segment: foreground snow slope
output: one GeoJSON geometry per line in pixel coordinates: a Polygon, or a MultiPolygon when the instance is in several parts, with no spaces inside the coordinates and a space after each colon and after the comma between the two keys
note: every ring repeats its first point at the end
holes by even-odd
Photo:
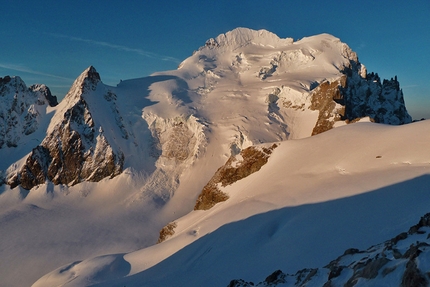
{"type": "Polygon", "coordinates": [[[430,207],[430,156],[428,152],[430,145],[430,120],[396,127],[369,123],[358,123],[333,130],[310,138],[281,142],[261,170],[223,189],[231,198],[206,211],[193,211],[176,221],[175,234],[165,242],[132,253],[98,257],[64,266],[41,278],[34,286],[90,286],[99,283],[103,286],[204,286],[226,286],[232,278],[244,278],[250,281],[257,281],[278,269],[291,273],[306,267],[321,267],[352,247],[362,249],[391,238],[413,225],[430,207]]]}

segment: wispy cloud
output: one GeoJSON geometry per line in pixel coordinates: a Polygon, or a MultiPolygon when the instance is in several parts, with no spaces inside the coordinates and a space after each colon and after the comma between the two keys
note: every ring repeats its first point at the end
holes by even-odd
{"type": "Polygon", "coordinates": [[[43,76],[48,77],[65,80],[69,81],[73,81],[73,79],[68,78],[55,75],[47,73],[40,71],[34,70],[30,68],[20,65],[14,64],[10,64],[0,63],[0,68],[9,69],[7,70],[12,70],[20,72],[27,73],[35,75],[43,76]]]}
{"type": "Polygon", "coordinates": [[[136,53],[136,54],[150,58],[158,59],[164,61],[169,61],[177,63],[180,63],[180,60],[176,58],[168,56],[161,55],[151,52],[136,48],[131,48],[126,46],[114,44],[102,41],[97,41],[93,40],[59,34],[54,34],[50,33],[51,36],[68,39],[68,40],[75,41],[83,42],[94,45],[101,46],[121,51],[136,53]]]}

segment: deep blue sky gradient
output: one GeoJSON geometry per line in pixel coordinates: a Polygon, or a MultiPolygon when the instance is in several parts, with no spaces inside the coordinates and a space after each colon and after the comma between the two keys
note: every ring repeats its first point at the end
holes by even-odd
{"type": "Polygon", "coordinates": [[[283,38],[290,37],[297,39],[321,33],[329,33],[339,38],[357,52],[360,60],[370,72],[376,72],[383,78],[390,78],[397,75],[405,96],[407,107],[414,119],[430,116],[430,0],[400,1],[286,1],[225,0],[211,1],[115,1],[87,0],[57,1],[15,0],[3,3],[0,19],[0,77],[7,75],[18,75],[29,85],[36,83],[45,83],[60,99],[64,96],[75,78],[86,68],[91,65],[95,66],[105,84],[116,85],[120,80],[147,76],[154,72],[175,69],[181,61],[189,56],[209,39],[238,27],[268,30],[283,38]]]}

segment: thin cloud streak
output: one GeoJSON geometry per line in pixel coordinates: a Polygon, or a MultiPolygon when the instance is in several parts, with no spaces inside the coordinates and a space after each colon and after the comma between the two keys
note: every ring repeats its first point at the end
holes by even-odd
{"type": "Polygon", "coordinates": [[[164,61],[169,61],[177,63],[181,63],[179,62],[181,61],[173,57],[161,55],[143,50],[142,49],[132,48],[120,45],[110,43],[102,41],[98,41],[87,39],[59,34],[51,34],[53,33],[49,34],[56,37],[68,39],[72,41],[77,41],[86,43],[105,47],[121,51],[136,53],[142,56],[144,56],[150,58],[158,59],[164,61]]]}
{"type": "Polygon", "coordinates": [[[401,88],[413,88],[420,87],[420,85],[414,84],[410,85],[401,86],[401,88]]]}
{"type": "Polygon", "coordinates": [[[21,72],[27,73],[35,75],[43,76],[60,79],[62,80],[73,81],[73,79],[68,78],[55,75],[34,70],[31,69],[20,65],[8,64],[0,63],[0,68],[2,68],[16,71],[21,72]]]}

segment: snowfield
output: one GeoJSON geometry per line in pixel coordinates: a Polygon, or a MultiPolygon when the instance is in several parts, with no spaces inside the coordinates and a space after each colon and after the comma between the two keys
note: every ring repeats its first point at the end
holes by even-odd
{"type": "Polygon", "coordinates": [[[279,268],[290,274],[304,268],[322,267],[342,254],[348,248],[364,249],[393,237],[406,230],[428,211],[430,191],[428,187],[430,179],[430,155],[426,152],[430,146],[430,135],[424,131],[430,129],[430,120],[397,127],[367,123],[358,123],[343,127],[307,139],[284,141],[274,151],[267,164],[258,172],[230,186],[225,191],[232,197],[207,211],[194,211],[176,220],[175,234],[165,242],[137,251],[125,254],[97,257],[62,267],[41,278],[34,286],[89,286],[100,282],[102,286],[187,286],[227,286],[231,279],[240,278],[256,282],[279,268]]]}
{"type": "Polygon", "coordinates": [[[388,100],[378,102],[372,93],[381,92],[381,84],[367,85],[365,68],[347,45],[331,35],[325,34],[305,38],[295,42],[291,39],[281,39],[269,31],[239,28],[208,41],[174,71],[159,72],[147,77],[122,81],[115,88],[104,84],[93,67],[89,67],[77,79],[64,100],[55,107],[45,107],[35,133],[19,138],[17,147],[0,148],[0,179],[19,175],[35,147],[44,143],[45,138],[53,139],[65,126],[75,128],[75,135],[90,134],[85,142],[86,153],[102,156],[105,150],[124,156],[119,175],[108,175],[100,181],[75,181],[55,185],[48,179],[28,190],[3,184],[0,190],[0,286],[120,286],[227,286],[232,278],[258,282],[277,269],[292,273],[304,268],[322,267],[351,247],[364,249],[389,239],[406,230],[428,211],[430,204],[430,120],[398,126],[373,123],[368,117],[350,125],[333,111],[343,110],[340,103],[330,99],[331,108],[315,108],[315,93],[323,83],[337,83],[351,69],[350,83],[369,91],[370,99],[359,103],[370,111],[384,109],[382,119],[392,123],[392,115],[400,115],[396,123],[410,121],[410,116],[394,110],[402,106],[403,97],[394,80],[385,86],[388,100]],[[265,148],[277,144],[261,169],[227,186],[216,186],[229,198],[207,210],[194,210],[196,199],[218,169],[232,157],[239,159],[232,167],[237,167],[243,159],[241,152],[249,147],[265,148]],[[321,113],[334,129],[312,136],[313,130],[321,120],[321,113]],[[173,233],[157,245],[160,230],[171,222],[173,233]],[[72,110],[79,102],[82,115],[72,110]],[[75,115],[68,123],[66,113],[75,115]]]}

